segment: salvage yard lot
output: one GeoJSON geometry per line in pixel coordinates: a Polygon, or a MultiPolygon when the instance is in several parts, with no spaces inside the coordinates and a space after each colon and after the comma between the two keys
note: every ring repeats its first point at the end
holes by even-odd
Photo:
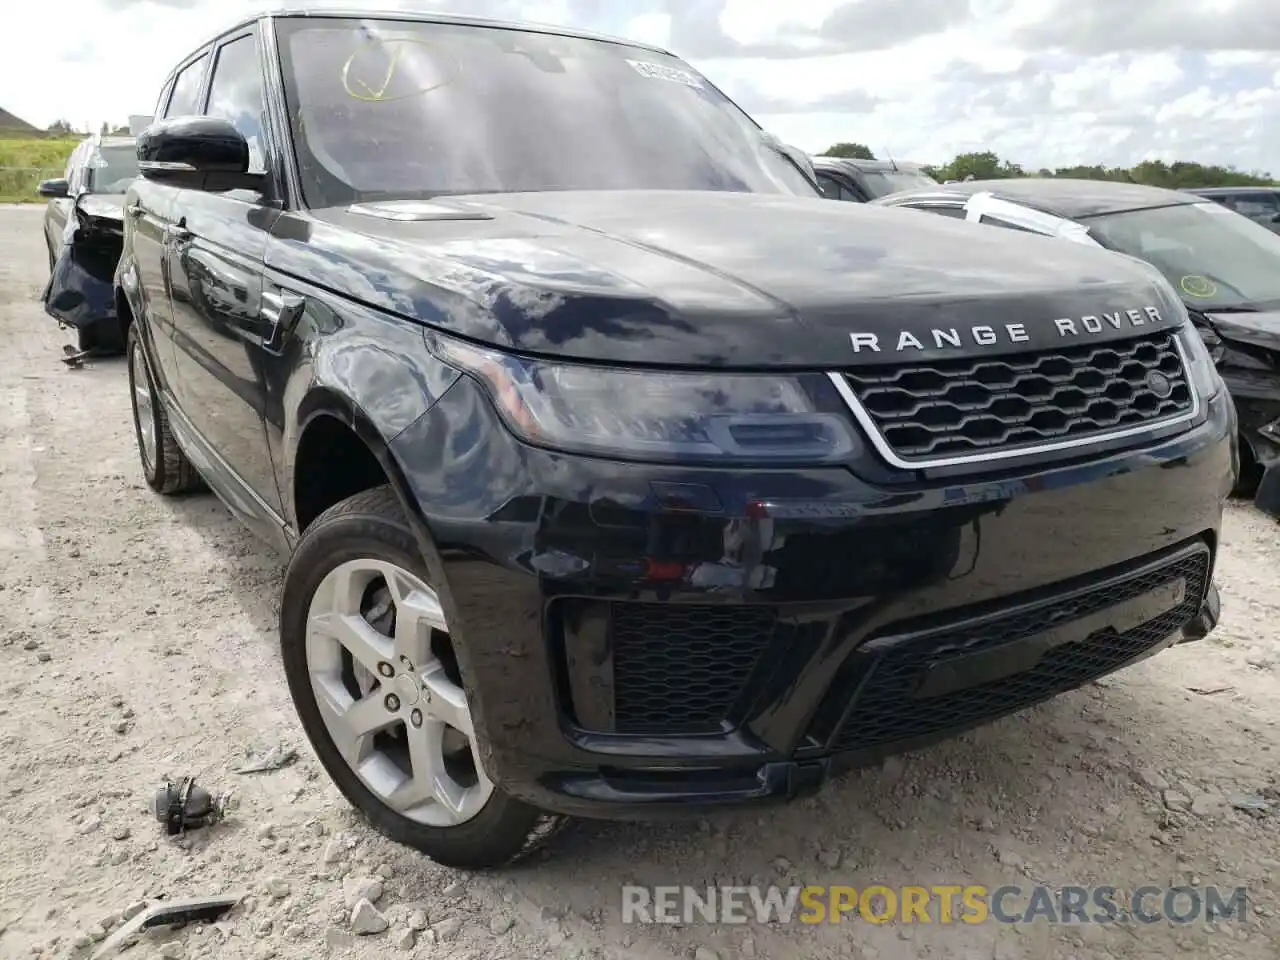
{"type": "Polygon", "coordinates": [[[874,958],[1167,958],[1177,955],[1274,959],[1280,949],[1280,669],[1279,527],[1245,505],[1229,508],[1218,569],[1225,614],[1215,635],[954,741],[845,779],[804,804],[655,826],[578,823],[556,839],[545,856],[501,874],[464,876],[378,838],[352,815],[313,759],[293,715],[277,656],[275,622],[281,562],[240,529],[210,494],[165,501],[147,491],[137,464],[123,361],[99,361],[75,372],[58,362],[68,337],[36,302],[46,277],[38,208],[0,207],[0,681],[0,957],[87,957],[132,901],[247,890],[251,898],[215,926],[152,936],[125,957],[315,958],[319,956],[481,958],[874,958]],[[1015,928],[999,924],[911,925],[621,925],[622,884],[884,884],[888,885],[983,884],[1248,886],[1251,900],[1244,922],[1015,928]],[[213,789],[235,788],[239,805],[227,823],[171,842],[146,809],[160,781],[189,774],[213,789]],[[387,932],[356,938],[349,927],[343,881],[381,876],[387,932]],[[273,772],[237,775],[247,756],[281,743],[297,749],[297,761],[273,772]],[[1244,798],[1270,802],[1270,810],[1235,810],[1244,798]]]}

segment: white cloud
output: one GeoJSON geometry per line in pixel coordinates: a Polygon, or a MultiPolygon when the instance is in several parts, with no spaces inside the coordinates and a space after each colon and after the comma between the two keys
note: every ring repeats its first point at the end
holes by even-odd
{"type": "Polygon", "coordinates": [[[623,34],[626,38],[639,42],[646,43],[665,48],[669,46],[671,38],[671,18],[669,14],[663,13],[646,13],[635,17],[628,22],[623,34]]]}
{"type": "MultiPolygon", "coordinates": [[[[1087,162],[1128,165],[1149,156],[1230,164],[1244,169],[1280,169],[1280,18],[1266,15],[1271,0],[990,0],[821,0],[785,4],[769,0],[425,0],[437,8],[573,25],[664,45],[685,56],[775,133],[813,152],[841,140],[856,140],[901,159],[941,162],[960,151],[990,149],[1029,168],[1087,162]]],[[[130,113],[150,113],[162,78],[179,57],[223,26],[252,10],[275,5],[268,0],[60,0],[57,31],[49,31],[47,7],[11,4],[0,46],[0,106],[40,126],[63,118],[77,124],[122,123],[130,113]]],[[[324,0],[345,7],[422,6],[420,0],[324,0]]]]}

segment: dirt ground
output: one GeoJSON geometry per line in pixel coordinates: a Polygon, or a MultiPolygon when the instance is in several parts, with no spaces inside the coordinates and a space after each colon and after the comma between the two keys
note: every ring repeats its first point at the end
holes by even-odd
{"type": "Polygon", "coordinates": [[[585,957],[636,960],[770,958],[1160,958],[1182,954],[1223,960],[1278,957],[1280,687],[1276,670],[1280,528],[1245,505],[1229,508],[1218,575],[1224,598],[1224,620],[1214,636],[944,745],[842,780],[802,805],[684,824],[645,825],[575,824],[529,864],[499,875],[467,875],[437,866],[372,834],[328,784],[296,724],[278,660],[275,630],[281,563],[238,527],[211,495],[168,501],[148,492],[137,464],[123,362],[103,361],[72,371],[59,360],[68,337],[36,302],[47,274],[37,208],[0,208],[0,859],[0,957],[87,957],[139,900],[244,891],[246,902],[216,925],[148,935],[124,957],[201,958],[421,957],[478,960],[585,957]],[[886,884],[1199,885],[1248,886],[1251,900],[1245,922],[1103,926],[913,925],[621,925],[621,884],[752,883],[886,884]],[[230,820],[177,842],[167,839],[147,808],[158,781],[187,774],[238,794],[230,820]],[[368,877],[379,877],[386,932],[356,936],[346,898],[368,877]],[[276,771],[247,775],[232,771],[281,743],[298,751],[296,761],[276,771]],[[1241,797],[1270,798],[1268,810],[1235,810],[1241,797]]]}

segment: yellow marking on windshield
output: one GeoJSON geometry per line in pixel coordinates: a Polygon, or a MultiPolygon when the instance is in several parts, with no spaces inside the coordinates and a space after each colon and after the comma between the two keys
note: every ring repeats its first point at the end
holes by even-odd
{"type": "Polygon", "coordinates": [[[1187,295],[1199,299],[1209,299],[1217,294],[1217,286],[1212,281],[1205,277],[1197,275],[1189,275],[1181,278],[1180,285],[1181,290],[1187,295]]]}
{"type": "MultiPolygon", "coordinates": [[[[429,92],[452,82],[458,72],[456,63],[449,54],[426,41],[415,39],[375,39],[362,44],[355,49],[343,64],[341,75],[344,91],[354,99],[370,103],[394,101],[429,92]],[[399,73],[403,55],[409,47],[419,48],[452,61],[453,69],[445,71],[443,79],[421,86],[412,86],[399,92],[391,92],[399,73]],[[372,50],[386,53],[389,61],[379,81],[373,82],[360,76],[359,60],[364,57],[366,67],[372,66],[372,61],[379,58],[365,56],[372,50]]],[[[430,67],[432,73],[439,73],[441,69],[437,62],[437,56],[422,57],[422,62],[430,67]]]]}

